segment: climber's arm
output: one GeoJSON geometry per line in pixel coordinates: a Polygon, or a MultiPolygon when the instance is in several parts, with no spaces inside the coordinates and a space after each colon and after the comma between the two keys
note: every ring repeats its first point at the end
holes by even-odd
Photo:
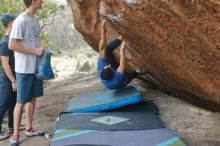
{"type": "Polygon", "coordinates": [[[123,41],[120,48],[120,64],[117,70],[118,72],[123,73],[124,73],[126,65],[126,60],[124,52],[125,48],[125,40],[123,40],[123,41]]]}
{"type": "Polygon", "coordinates": [[[105,58],[105,50],[107,43],[107,38],[106,34],[107,30],[106,23],[107,22],[103,21],[102,28],[101,38],[99,44],[99,54],[100,58],[104,58],[103,59],[105,58]]]}

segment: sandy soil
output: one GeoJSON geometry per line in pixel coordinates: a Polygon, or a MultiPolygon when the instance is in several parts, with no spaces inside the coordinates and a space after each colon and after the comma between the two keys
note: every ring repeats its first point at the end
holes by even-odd
{"type": "MultiPolygon", "coordinates": [[[[159,117],[166,127],[170,128],[180,135],[180,136],[188,146],[220,146],[220,113],[215,113],[198,108],[186,102],[181,100],[165,94],[152,88],[147,84],[139,80],[135,80],[131,83],[139,88],[138,89],[143,93],[145,100],[153,100],[158,107],[159,111],[159,117]]],[[[65,104],[74,97],[94,91],[103,91],[104,89],[100,84],[95,74],[76,74],[62,79],[51,81],[50,85],[46,87],[44,96],[38,100],[34,117],[34,123],[35,127],[46,130],[53,136],[54,130],[55,122],[60,112],[66,108],[65,104]]],[[[28,138],[24,136],[22,130],[20,139],[21,141],[21,146],[48,146],[52,138],[47,139],[43,137],[36,137],[28,138]]],[[[9,145],[9,140],[4,141],[0,142],[0,146],[5,146],[9,145]]]]}

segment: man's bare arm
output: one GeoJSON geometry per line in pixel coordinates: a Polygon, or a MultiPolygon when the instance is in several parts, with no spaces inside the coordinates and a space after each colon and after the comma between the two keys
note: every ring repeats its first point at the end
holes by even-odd
{"type": "Polygon", "coordinates": [[[11,68],[9,64],[9,57],[7,56],[1,56],[2,65],[5,72],[10,81],[11,81],[12,85],[13,91],[16,91],[16,80],[12,72],[11,68]]]}
{"type": "Polygon", "coordinates": [[[17,52],[29,54],[40,56],[41,56],[44,50],[42,49],[44,48],[36,48],[38,49],[31,48],[27,48],[23,47],[21,43],[16,39],[11,39],[9,42],[9,49],[17,52]]]}
{"type": "Polygon", "coordinates": [[[125,40],[123,40],[123,41],[120,48],[120,64],[117,70],[118,72],[123,73],[124,73],[126,65],[126,60],[124,52],[125,48],[125,40]]]}
{"type": "Polygon", "coordinates": [[[102,28],[101,38],[99,44],[99,56],[104,59],[105,57],[105,49],[107,44],[107,40],[106,31],[107,33],[106,23],[107,22],[103,21],[102,28]]]}

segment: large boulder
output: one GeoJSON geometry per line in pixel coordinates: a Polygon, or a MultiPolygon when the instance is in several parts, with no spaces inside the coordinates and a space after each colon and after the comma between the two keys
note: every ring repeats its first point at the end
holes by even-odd
{"type": "MultiPolygon", "coordinates": [[[[67,0],[72,9],[74,17],[74,24],[76,29],[83,35],[85,40],[97,51],[100,37],[101,27],[101,22],[105,19],[108,24],[108,36],[109,40],[121,33],[126,38],[126,52],[129,63],[128,64],[128,69],[147,69],[152,73],[145,80],[163,90],[203,107],[216,111],[220,111],[220,0],[155,0],[153,1],[147,0],[67,0]]],[[[118,50],[115,55],[118,56],[118,50]]]]}

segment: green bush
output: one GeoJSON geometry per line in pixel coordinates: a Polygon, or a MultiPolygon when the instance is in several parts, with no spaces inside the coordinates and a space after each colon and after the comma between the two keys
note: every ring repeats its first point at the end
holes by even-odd
{"type": "MultiPolygon", "coordinates": [[[[54,19],[55,15],[62,10],[64,10],[64,6],[60,5],[57,5],[53,3],[48,0],[44,0],[43,7],[38,13],[37,16],[39,17],[42,31],[40,39],[41,39],[41,43],[42,47],[46,48],[49,46],[50,40],[47,34],[43,29],[47,26],[52,24],[54,19]]],[[[18,15],[25,10],[25,7],[22,0],[1,0],[0,11],[0,17],[1,17],[6,13],[12,13],[16,15],[18,15]]],[[[4,34],[5,29],[1,22],[0,24],[0,36],[1,38],[4,34]]]]}

